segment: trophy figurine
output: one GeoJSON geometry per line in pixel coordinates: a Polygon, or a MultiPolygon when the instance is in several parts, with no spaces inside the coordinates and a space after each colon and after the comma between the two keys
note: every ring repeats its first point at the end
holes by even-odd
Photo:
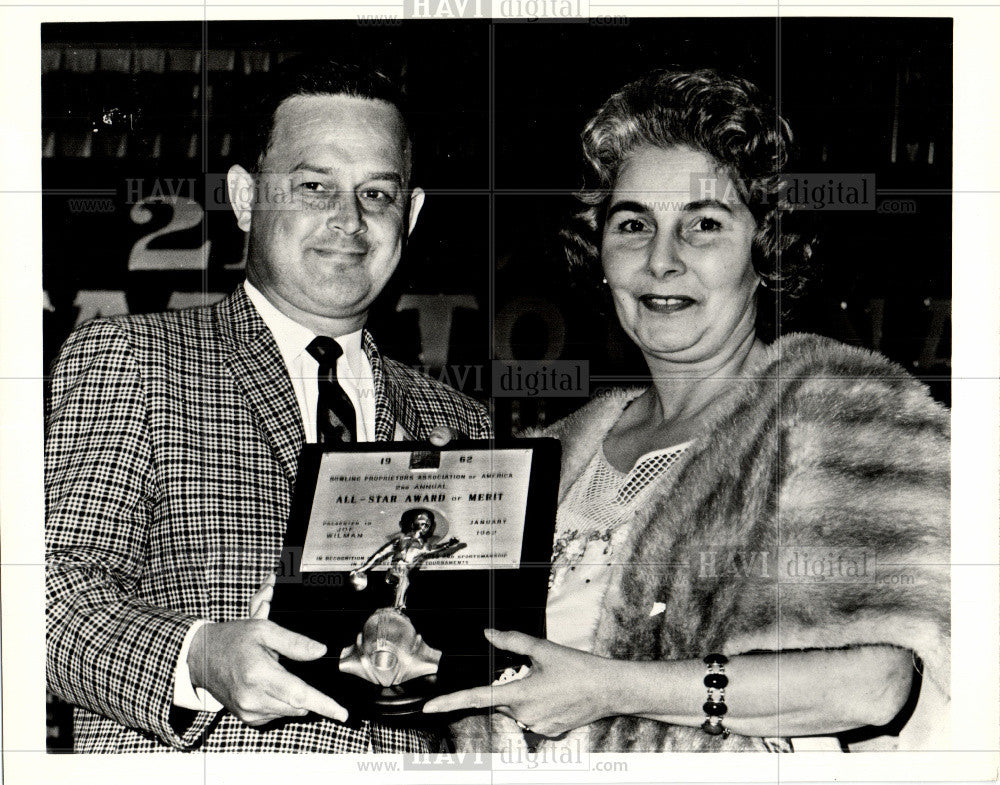
{"type": "Polygon", "coordinates": [[[392,687],[412,679],[436,674],[442,653],[426,644],[405,613],[407,592],[411,573],[429,558],[449,556],[466,546],[455,537],[441,543],[433,533],[436,526],[434,512],[417,507],[402,514],[399,524],[401,531],[368,557],[363,564],[349,574],[354,589],[361,591],[368,585],[367,573],[376,566],[388,561],[386,583],[395,584],[395,600],[393,606],[376,610],[368,619],[354,644],[343,649],[340,656],[339,670],[385,687],[392,687]]]}

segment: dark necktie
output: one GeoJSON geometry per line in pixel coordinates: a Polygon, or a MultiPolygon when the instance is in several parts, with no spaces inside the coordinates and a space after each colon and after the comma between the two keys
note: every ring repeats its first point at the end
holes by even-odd
{"type": "Polygon", "coordinates": [[[355,409],[338,381],[336,373],[336,363],[342,352],[342,348],[334,339],[324,336],[318,336],[308,345],[307,350],[318,362],[317,440],[321,443],[334,443],[355,442],[357,438],[355,409]]]}

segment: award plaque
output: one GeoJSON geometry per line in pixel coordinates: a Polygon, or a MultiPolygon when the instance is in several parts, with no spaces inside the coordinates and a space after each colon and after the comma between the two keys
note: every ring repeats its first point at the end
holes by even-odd
{"type": "Polygon", "coordinates": [[[465,688],[490,684],[503,669],[524,663],[522,657],[491,648],[482,633],[486,627],[519,631],[545,638],[545,609],[559,477],[559,443],[553,439],[519,439],[504,441],[463,441],[439,449],[422,442],[383,442],[354,444],[328,451],[321,445],[306,445],[300,455],[298,478],[270,615],[272,621],[327,645],[327,655],[310,663],[282,659],[283,666],[345,706],[353,718],[413,724],[423,721],[422,706],[430,698],[465,688]]]}

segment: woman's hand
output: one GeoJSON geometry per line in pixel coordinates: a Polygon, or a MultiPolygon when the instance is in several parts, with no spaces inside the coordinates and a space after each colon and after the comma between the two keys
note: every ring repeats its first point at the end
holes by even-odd
{"type": "Polygon", "coordinates": [[[425,705],[424,712],[430,713],[456,711],[460,709],[493,707],[539,735],[553,737],[617,712],[609,704],[614,688],[615,670],[611,665],[613,661],[518,632],[486,629],[483,634],[498,648],[528,656],[532,662],[529,674],[524,678],[499,685],[469,689],[436,698],[425,705]]]}

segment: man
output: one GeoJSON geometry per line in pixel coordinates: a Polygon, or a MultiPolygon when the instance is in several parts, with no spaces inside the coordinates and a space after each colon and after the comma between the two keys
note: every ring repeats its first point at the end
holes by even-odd
{"type": "Polygon", "coordinates": [[[219,751],[383,752],[427,749],[437,741],[434,733],[352,721],[341,706],[279,666],[278,655],[306,661],[321,657],[326,647],[261,618],[247,619],[249,599],[278,563],[293,488],[298,452],[305,441],[428,439],[442,431],[485,439],[493,435],[485,407],[381,355],[364,326],[369,308],[394,271],[423,204],[424,192],[409,188],[410,143],[396,90],[383,76],[331,63],[299,59],[285,63],[265,106],[256,162],[229,170],[229,194],[238,225],[249,234],[247,280],[231,297],[211,308],[86,323],[67,340],[54,369],[46,445],[48,681],[50,690],[76,706],[74,736],[77,751],[109,752],[169,749],[219,751]]]}

